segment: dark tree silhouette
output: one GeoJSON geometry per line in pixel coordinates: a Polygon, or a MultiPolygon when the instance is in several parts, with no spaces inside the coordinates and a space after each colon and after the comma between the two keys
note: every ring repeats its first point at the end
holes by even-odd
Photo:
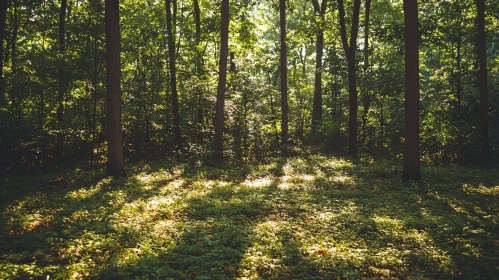
{"type": "Polygon", "coordinates": [[[217,94],[215,120],[216,118],[215,129],[215,158],[220,161],[223,161],[223,140],[224,118],[224,108],[227,74],[228,39],[229,27],[229,0],[222,0],[221,13],[221,42],[219,66],[219,76],[217,94]]]}
{"type": "Polygon", "coordinates": [[[106,170],[109,175],[116,176],[124,175],[124,160],[123,155],[121,101],[121,94],[120,81],[121,77],[120,56],[120,34],[119,11],[119,0],[105,0],[105,19],[106,41],[106,75],[107,97],[107,127],[108,149],[108,156],[106,170]]]}
{"type": "Polygon", "coordinates": [[[360,0],[354,0],[354,4],[350,37],[350,43],[348,42],[346,30],[345,19],[344,0],[338,0],[338,5],[340,20],[340,27],[342,43],[348,65],[349,96],[350,113],[349,114],[349,153],[354,156],[357,156],[357,126],[358,96],[357,87],[356,64],[356,56],[357,40],[360,6],[360,0]]]}
{"type": "Polygon", "coordinates": [[[404,147],[403,180],[408,181],[408,180],[415,181],[419,180],[421,176],[420,171],[419,142],[419,101],[420,97],[419,86],[419,58],[418,35],[418,7],[417,0],[404,0],[405,36],[405,140],[404,147]]]}
{"type": "Polygon", "coordinates": [[[281,83],[281,108],[282,112],[281,129],[281,142],[284,147],[287,144],[288,138],[288,104],[287,81],[287,57],[286,34],[286,9],[285,0],[280,0],[280,36],[281,46],[280,61],[281,83]]]}

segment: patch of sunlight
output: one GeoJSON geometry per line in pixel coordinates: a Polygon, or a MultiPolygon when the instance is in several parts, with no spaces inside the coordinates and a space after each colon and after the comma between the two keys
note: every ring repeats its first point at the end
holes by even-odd
{"type": "Polygon", "coordinates": [[[323,166],[335,169],[336,168],[349,168],[353,167],[353,164],[349,161],[343,159],[333,158],[332,160],[324,163],[323,166]]]}
{"type": "Polygon", "coordinates": [[[242,184],[242,186],[250,188],[259,189],[270,186],[272,184],[273,180],[269,177],[265,177],[263,178],[258,178],[253,180],[249,179],[246,179],[242,184]]]}
{"type": "Polygon", "coordinates": [[[174,189],[177,189],[183,186],[185,182],[185,180],[181,179],[177,180],[176,180],[168,183],[167,187],[174,189]]]}
{"type": "Polygon", "coordinates": [[[339,175],[332,177],[332,179],[334,182],[343,183],[349,183],[353,184],[354,182],[352,178],[352,177],[342,174],[340,175],[339,175]]]}
{"type": "Polygon", "coordinates": [[[282,168],[282,173],[285,175],[293,174],[295,170],[294,170],[293,166],[292,166],[290,161],[288,160],[284,166],[282,168]]]}
{"type": "Polygon", "coordinates": [[[382,216],[374,215],[373,219],[376,224],[377,228],[381,231],[386,232],[394,232],[402,230],[404,227],[404,223],[400,220],[385,216],[382,216]]]}
{"type": "Polygon", "coordinates": [[[48,223],[52,220],[53,216],[48,216],[42,215],[38,213],[32,213],[34,214],[29,214],[25,216],[25,221],[23,222],[24,226],[23,225],[23,230],[27,231],[31,231],[36,229],[43,225],[48,223]]]}
{"type": "Polygon", "coordinates": [[[462,188],[464,192],[470,195],[473,194],[478,194],[489,195],[499,197],[499,186],[491,187],[485,187],[485,186],[481,184],[477,187],[473,187],[472,185],[464,184],[462,188]]]}
{"type": "Polygon", "coordinates": [[[91,197],[101,190],[103,185],[100,181],[99,183],[94,186],[94,187],[87,189],[88,188],[83,188],[75,190],[66,194],[65,198],[75,200],[81,200],[86,199],[91,197]]]}

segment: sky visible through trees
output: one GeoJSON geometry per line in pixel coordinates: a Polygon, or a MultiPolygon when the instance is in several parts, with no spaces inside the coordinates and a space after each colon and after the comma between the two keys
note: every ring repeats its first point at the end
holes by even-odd
{"type": "Polygon", "coordinates": [[[328,149],[387,159],[404,158],[404,144],[417,140],[411,149],[418,152],[410,161],[460,162],[485,165],[496,162],[498,141],[497,82],[497,3],[493,1],[419,1],[416,37],[403,37],[408,15],[404,13],[405,1],[313,1],[261,2],[247,0],[231,2],[227,11],[218,9],[220,3],[211,1],[120,1],[119,31],[104,28],[105,1],[41,1],[10,0],[2,3],[1,20],[2,36],[1,137],[2,169],[20,171],[50,163],[78,158],[94,162],[105,160],[107,144],[115,133],[107,118],[112,115],[105,97],[114,84],[105,79],[107,71],[116,72],[109,64],[109,53],[106,49],[106,38],[119,38],[122,103],[122,141],[124,160],[132,160],[160,154],[198,157],[223,156],[228,160],[246,162],[260,159],[277,151],[284,152],[288,138],[291,145],[315,143],[328,149]],[[408,90],[417,88],[403,73],[408,59],[419,54],[409,67],[419,60],[419,104],[404,105],[408,90]],[[406,118],[405,112],[421,124],[415,133],[405,134],[414,122],[406,118]],[[403,49],[409,47],[418,47],[416,53],[403,49]],[[228,19],[221,22],[228,10],[228,19]]]}
{"type": "Polygon", "coordinates": [[[2,0],[0,10],[0,279],[48,278],[271,279],[358,279],[362,278],[499,279],[498,227],[499,97],[499,0],[139,0],[2,0]]]}

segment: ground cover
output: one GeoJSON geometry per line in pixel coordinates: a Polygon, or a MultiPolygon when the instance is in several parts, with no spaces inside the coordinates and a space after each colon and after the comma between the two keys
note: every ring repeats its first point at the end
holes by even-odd
{"type": "Polygon", "coordinates": [[[201,163],[175,164],[160,162],[129,164],[128,178],[116,180],[103,176],[102,167],[73,169],[22,178],[4,178],[0,190],[0,279],[79,279],[377,279],[499,279],[499,171],[472,168],[423,166],[424,181],[417,183],[403,183],[400,179],[400,169],[398,164],[368,160],[353,160],[324,155],[309,155],[273,159],[257,164],[206,166],[201,163]]]}

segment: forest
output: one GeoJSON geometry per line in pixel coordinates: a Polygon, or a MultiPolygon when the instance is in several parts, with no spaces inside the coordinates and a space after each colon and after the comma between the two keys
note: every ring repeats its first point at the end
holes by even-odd
{"type": "Polygon", "coordinates": [[[0,0],[0,279],[499,279],[499,0],[43,0],[0,0]]]}

